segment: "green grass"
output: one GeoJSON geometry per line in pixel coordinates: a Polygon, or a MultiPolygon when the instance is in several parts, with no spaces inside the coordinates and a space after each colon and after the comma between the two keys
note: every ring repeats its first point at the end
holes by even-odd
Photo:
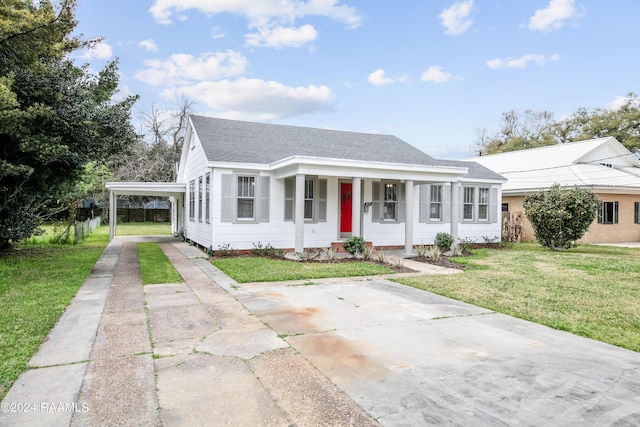
{"type": "Polygon", "coordinates": [[[137,247],[140,271],[143,285],[151,284],[174,283],[180,283],[184,281],[157,243],[138,243],[137,247]]]}
{"type": "Polygon", "coordinates": [[[367,262],[351,262],[329,263],[299,262],[251,257],[230,257],[212,261],[214,265],[239,283],[284,281],[291,280],[303,280],[334,277],[345,277],[390,274],[394,271],[379,264],[367,262]]]}
{"type": "Polygon", "coordinates": [[[27,363],[56,322],[93,268],[108,242],[108,227],[103,226],[97,229],[80,244],[72,245],[47,245],[42,242],[21,244],[14,249],[0,255],[0,400],[5,396],[12,384],[25,369],[27,363]]]}
{"type": "Polygon", "coordinates": [[[474,256],[455,259],[472,267],[460,274],[444,276],[426,276],[398,279],[400,283],[460,300],[489,309],[640,352],[640,250],[636,249],[583,245],[564,252],[551,252],[535,244],[518,244],[511,250],[496,250],[484,249],[475,251],[474,256]]]}
{"type": "Polygon", "coordinates": [[[116,226],[116,233],[118,236],[145,235],[171,235],[171,223],[143,222],[141,223],[118,223],[116,226]]]}

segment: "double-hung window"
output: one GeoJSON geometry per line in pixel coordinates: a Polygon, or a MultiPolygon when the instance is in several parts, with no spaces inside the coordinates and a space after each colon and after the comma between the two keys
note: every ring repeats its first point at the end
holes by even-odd
{"type": "Polygon", "coordinates": [[[634,224],[640,224],[640,202],[635,202],[634,205],[634,224]]]}
{"type": "Polygon", "coordinates": [[[201,176],[199,177],[198,186],[198,221],[202,223],[203,215],[203,207],[202,203],[203,199],[203,177],[201,176]]]}
{"type": "Polygon", "coordinates": [[[397,183],[385,183],[383,191],[383,220],[388,221],[397,221],[397,204],[398,200],[397,193],[398,195],[397,183]]]}
{"type": "Polygon", "coordinates": [[[205,220],[208,224],[210,221],[210,207],[211,209],[210,202],[211,180],[211,173],[207,173],[206,175],[205,182],[205,220]]]}
{"type": "Polygon", "coordinates": [[[429,221],[442,221],[443,193],[443,189],[442,185],[431,185],[430,188],[429,221]]]}
{"type": "Polygon", "coordinates": [[[490,189],[488,188],[478,188],[478,221],[489,221],[489,217],[490,217],[489,213],[490,189]]]}
{"type": "Polygon", "coordinates": [[[191,180],[189,186],[189,217],[191,221],[194,221],[195,217],[195,180],[191,180]]]}
{"type": "Polygon", "coordinates": [[[315,179],[305,179],[304,200],[304,219],[307,221],[313,221],[315,216],[314,211],[315,183],[316,183],[315,179]]]}
{"type": "Polygon", "coordinates": [[[243,172],[225,173],[220,175],[221,190],[220,207],[220,222],[260,223],[269,222],[270,212],[270,176],[261,176],[257,173],[243,172]]]}
{"type": "Polygon", "coordinates": [[[463,221],[474,221],[474,217],[475,187],[463,187],[463,221]]]}
{"type": "Polygon", "coordinates": [[[237,207],[236,216],[238,220],[255,220],[255,206],[256,202],[255,197],[255,176],[249,176],[237,175],[237,207]]]}

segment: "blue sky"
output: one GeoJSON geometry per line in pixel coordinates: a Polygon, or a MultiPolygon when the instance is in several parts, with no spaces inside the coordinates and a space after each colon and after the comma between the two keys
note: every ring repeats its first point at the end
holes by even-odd
{"type": "Polygon", "coordinates": [[[78,32],[86,38],[104,38],[92,51],[76,52],[77,61],[89,63],[97,71],[108,61],[119,58],[121,95],[140,94],[135,112],[175,107],[182,93],[193,101],[196,113],[226,118],[374,133],[393,134],[435,157],[454,159],[470,157],[478,128],[498,129],[503,111],[548,110],[561,119],[581,108],[614,108],[628,92],[638,92],[640,59],[636,45],[640,37],[640,2],[636,0],[423,0],[197,0],[111,1],[77,0],[78,32]]]}

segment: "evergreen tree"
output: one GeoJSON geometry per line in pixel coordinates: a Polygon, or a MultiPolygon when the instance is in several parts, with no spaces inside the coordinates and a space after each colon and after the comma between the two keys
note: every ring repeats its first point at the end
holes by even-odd
{"type": "Polygon", "coordinates": [[[128,150],[137,137],[130,123],[130,111],[137,97],[130,97],[117,102],[113,100],[118,85],[117,62],[110,63],[96,75],[89,73],[88,66],[77,66],[68,58],[68,54],[79,47],[91,45],[70,35],[76,24],[74,19],[75,1],[68,0],[56,5],[49,1],[11,0],[0,3],[0,247],[30,236],[37,227],[51,202],[68,198],[86,165],[91,162],[105,162],[112,156],[128,150]]]}

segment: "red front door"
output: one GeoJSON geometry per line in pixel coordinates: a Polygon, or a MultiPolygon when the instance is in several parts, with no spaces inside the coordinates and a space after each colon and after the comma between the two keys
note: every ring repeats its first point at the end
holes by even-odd
{"type": "Polygon", "coordinates": [[[341,201],[340,204],[340,233],[352,233],[352,183],[341,183],[340,186],[341,201]]]}

